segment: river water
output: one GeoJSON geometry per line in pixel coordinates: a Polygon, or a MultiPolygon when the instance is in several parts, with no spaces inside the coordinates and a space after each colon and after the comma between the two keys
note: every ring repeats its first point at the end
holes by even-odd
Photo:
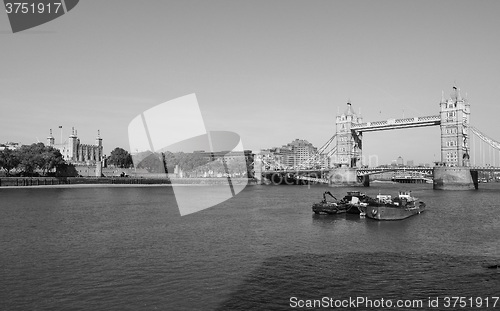
{"type": "MultiPolygon", "coordinates": [[[[394,195],[399,190],[409,190],[427,204],[427,211],[402,221],[379,222],[353,215],[316,215],[311,212],[311,203],[320,199],[326,188],[341,198],[349,188],[329,188],[322,186],[248,186],[240,194],[219,205],[191,215],[179,216],[172,190],[166,186],[130,187],[28,188],[0,190],[0,310],[290,310],[326,297],[336,301],[364,298],[366,303],[343,309],[364,310],[381,310],[381,299],[395,304],[397,300],[417,302],[399,310],[429,309],[430,300],[438,304],[436,310],[465,310],[449,301],[451,296],[464,297],[468,309],[493,310],[494,297],[500,296],[500,269],[490,269],[500,263],[500,184],[481,184],[478,191],[433,191],[431,185],[372,183],[371,187],[360,189],[373,196],[380,192],[394,195]]],[[[197,196],[197,187],[192,187],[193,196],[197,196]]],[[[499,300],[495,309],[500,309],[499,300]]]]}

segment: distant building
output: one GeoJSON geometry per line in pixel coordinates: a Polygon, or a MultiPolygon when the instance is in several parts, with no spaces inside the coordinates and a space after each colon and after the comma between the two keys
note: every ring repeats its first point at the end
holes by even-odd
{"type": "Polygon", "coordinates": [[[280,151],[283,157],[283,163],[289,167],[293,167],[305,161],[318,152],[316,147],[306,140],[296,139],[295,140],[282,147],[280,151]]]}
{"type": "MultiPolygon", "coordinates": [[[[306,161],[318,153],[318,149],[306,140],[296,139],[291,142],[281,147],[275,147],[268,149],[263,149],[259,152],[263,160],[270,165],[267,169],[276,169],[285,167],[288,168],[293,168],[306,161]]],[[[317,158],[314,163],[307,163],[311,166],[319,165],[322,168],[328,168],[330,165],[330,159],[325,155],[319,155],[319,163],[317,158]]]]}
{"type": "Polygon", "coordinates": [[[94,165],[97,161],[101,161],[103,157],[103,150],[102,139],[100,136],[99,130],[95,141],[95,145],[85,144],[81,144],[79,139],[78,139],[76,130],[72,127],[72,132],[67,143],[56,144],[55,139],[52,135],[52,130],[50,130],[50,134],[47,138],[47,145],[55,148],[59,150],[63,156],[64,160],[68,162],[73,164],[90,165],[94,165]]]}
{"type": "Polygon", "coordinates": [[[412,160],[408,160],[407,162],[407,166],[410,167],[414,167],[414,161],[412,160]]]}
{"type": "Polygon", "coordinates": [[[278,163],[284,164],[283,158],[283,154],[281,153],[281,149],[277,147],[273,148],[267,149],[263,149],[259,152],[264,162],[269,164],[270,165],[266,165],[266,169],[277,169],[277,167],[272,165],[278,163]]]}
{"type": "Polygon", "coordinates": [[[321,154],[320,157],[320,161],[321,169],[328,169],[332,167],[333,163],[332,159],[325,154],[321,154]]]}
{"type": "Polygon", "coordinates": [[[0,144],[0,151],[6,149],[13,150],[17,150],[15,149],[19,148],[19,143],[11,142],[7,142],[4,144],[0,144]]]}
{"type": "Polygon", "coordinates": [[[254,154],[251,150],[237,151],[223,151],[209,152],[202,150],[198,150],[191,153],[200,156],[207,160],[208,168],[203,165],[199,167],[195,167],[192,169],[184,169],[179,165],[174,166],[173,175],[176,177],[221,177],[227,174],[234,177],[243,176],[248,176],[253,167],[249,165],[254,162],[254,154]],[[211,161],[226,164],[223,169],[210,166],[211,161]],[[197,170],[201,168],[203,170],[197,170]]]}
{"type": "Polygon", "coordinates": [[[399,166],[404,166],[404,161],[402,157],[400,156],[399,156],[396,161],[396,165],[399,166]]]}
{"type": "Polygon", "coordinates": [[[225,151],[209,152],[202,150],[198,150],[193,152],[193,154],[198,154],[208,159],[212,158],[216,159],[220,159],[224,158],[226,160],[232,160],[244,157],[245,157],[246,160],[248,157],[254,156],[251,150],[238,151],[225,151]]]}
{"type": "Polygon", "coordinates": [[[287,167],[292,167],[297,163],[296,158],[293,152],[292,148],[290,148],[284,145],[283,147],[279,148],[279,153],[282,160],[282,163],[287,167]]]}

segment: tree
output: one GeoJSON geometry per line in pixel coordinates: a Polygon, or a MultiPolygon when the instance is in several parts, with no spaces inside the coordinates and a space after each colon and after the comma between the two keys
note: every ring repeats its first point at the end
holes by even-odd
{"type": "Polygon", "coordinates": [[[153,153],[150,151],[146,152],[148,153],[141,154],[135,159],[143,159],[138,163],[136,163],[136,168],[143,168],[147,170],[148,172],[153,173],[165,173],[165,168],[162,159],[162,155],[158,153],[153,153]]]}
{"type": "Polygon", "coordinates": [[[4,169],[6,173],[6,177],[10,175],[10,171],[18,167],[20,163],[20,161],[16,151],[15,151],[5,148],[4,150],[0,151],[0,167],[4,169]]]}
{"type": "Polygon", "coordinates": [[[165,163],[168,173],[173,173],[175,169],[175,166],[179,164],[179,161],[175,154],[169,151],[167,151],[163,153],[164,155],[164,159],[165,163]]]}
{"type": "Polygon", "coordinates": [[[46,146],[42,151],[42,155],[41,156],[42,160],[40,160],[39,165],[39,167],[42,171],[44,175],[49,171],[53,170],[55,167],[57,171],[57,167],[62,165],[66,163],[65,162],[62,155],[59,150],[54,148],[50,146],[46,146]]]}
{"type": "Polygon", "coordinates": [[[46,146],[42,143],[35,143],[31,145],[23,145],[17,150],[17,154],[19,158],[20,163],[19,163],[22,169],[25,174],[33,175],[34,171],[37,169],[41,170],[44,176],[48,171],[52,170],[65,163],[62,155],[60,151],[50,146],[46,146]]]}
{"type": "Polygon", "coordinates": [[[56,176],[59,177],[76,177],[78,176],[78,172],[73,164],[68,164],[64,163],[62,164],[57,166],[56,169],[56,176]]]}
{"type": "Polygon", "coordinates": [[[122,148],[116,147],[111,153],[107,161],[111,164],[121,168],[128,168],[132,166],[133,164],[132,156],[130,155],[128,151],[127,151],[122,148]]]}
{"type": "Polygon", "coordinates": [[[39,163],[41,162],[41,155],[38,153],[40,148],[35,143],[31,145],[23,145],[18,149],[18,153],[20,162],[20,166],[24,173],[32,176],[39,163]]]}

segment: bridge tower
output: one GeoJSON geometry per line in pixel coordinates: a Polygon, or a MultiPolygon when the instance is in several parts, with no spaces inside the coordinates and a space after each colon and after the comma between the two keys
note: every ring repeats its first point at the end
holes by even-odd
{"type": "Polygon", "coordinates": [[[469,167],[469,134],[470,106],[467,100],[461,96],[460,89],[454,85],[450,100],[445,100],[443,95],[440,104],[440,114],[441,120],[440,124],[441,132],[441,165],[433,167],[433,188],[441,190],[462,190],[477,189],[478,185],[478,176],[477,171],[471,171],[469,167]]]}
{"type": "Polygon", "coordinates": [[[347,108],[344,113],[336,117],[337,148],[337,158],[333,161],[336,167],[355,167],[361,163],[361,136],[353,136],[351,129],[352,125],[362,123],[362,119],[361,115],[357,115],[353,110],[350,102],[347,103],[347,108]]]}
{"type": "Polygon", "coordinates": [[[470,110],[470,105],[466,98],[462,98],[459,87],[454,86],[453,89],[454,90],[449,99],[445,100],[443,95],[440,104],[440,110],[441,122],[440,126],[441,130],[441,161],[444,166],[463,167],[469,166],[469,132],[470,110]]]}

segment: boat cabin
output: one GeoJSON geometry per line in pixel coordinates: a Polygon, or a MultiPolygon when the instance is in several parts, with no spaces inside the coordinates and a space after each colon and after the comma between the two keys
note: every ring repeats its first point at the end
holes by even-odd
{"type": "Polygon", "coordinates": [[[411,196],[411,191],[399,191],[399,199],[405,199],[409,201],[412,197],[411,196]]]}
{"type": "Polygon", "coordinates": [[[362,201],[361,200],[365,198],[365,194],[364,194],[359,191],[347,191],[347,195],[341,200],[344,202],[346,202],[352,204],[358,204],[362,201]]]}
{"type": "Polygon", "coordinates": [[[380,202],[386,203],[388,202],[392,202],[392,196],[390,195],[386,195],[378,194],[377,196],[377,200],[380,202]]]}

